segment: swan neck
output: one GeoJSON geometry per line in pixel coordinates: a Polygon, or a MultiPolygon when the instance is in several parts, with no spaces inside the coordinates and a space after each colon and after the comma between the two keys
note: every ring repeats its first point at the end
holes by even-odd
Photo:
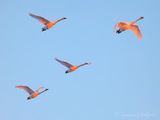
{"type": "Polygon", "coordinates": [[[43,94],[42,93],[47,91],[49,89],[46,89],[41,92],[39,92],[39,94],[43,94]]]}
{"type": "Polygon", "coordinates": [[[143,17],[141,17],[139,18],[132,23],[134,23],[138,22],[138,21],[143,19],[143,17]]]}
{"type": "Polygon", "coordinates": [[[84,63],[82,64],[76,67],[78,67],[78,68],[87,64],[88,63],[84,63]]]}
{"type": "Polygon", "coordinates": [[[56,21],[58,22],[65,19],[66,18],[62,18],[58,20],[56,21]]]}

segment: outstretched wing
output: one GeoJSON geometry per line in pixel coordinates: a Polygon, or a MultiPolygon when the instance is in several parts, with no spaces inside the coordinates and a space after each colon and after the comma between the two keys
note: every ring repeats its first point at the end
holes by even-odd
{"type": "Polygon", "coordinates": [[[19,88],[25,90],[27,92],[31,95],[31,94],[35,92],[27,86],[16,86],[16,88],[19,88]]]}
{"type": "Polygon", "coordinates": [[[117,27],[121,28],[122,27],[126,25],[126,23],[124,22],[119,22],[117,25],[117,27]]]}
{"type": "Polygon", "coordinates": [[[41,89],[42,91],[43,87],[41,87],[37,89],[36,92],[40,92],[41,89]]]}
{"type": "Polygon", "coordinates": [[[30,16],[36,19],[42,23],[42,24],[47,25],[50,21],[40,16],[35,15],[31,13],[29,13],[30,16]]]}
{"type": "Polygon", "coordinates": [[[59,60],[60,59],[55,58],[55,60],[68,68],[72,67],[73,65],[67,62],[59,60]]]}
{"type": "Polygon", "coordinates": [[[135,34],[138,38],[140,41],[142,39],[142,35],[140,31],[138,26],[137,25],[133,25],[132,24],[131,29],[135,34]]]}

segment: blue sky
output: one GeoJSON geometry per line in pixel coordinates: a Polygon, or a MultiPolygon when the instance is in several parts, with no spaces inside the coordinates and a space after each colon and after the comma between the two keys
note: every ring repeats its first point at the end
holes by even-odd
{"type": "Polygon", "coordinates": [[[0,24],[1,28],[0,45],[0,73],[1,85],[0,89],[1,93],[0,106],[0,119],[5,120],[82,120],[160,120],[160,114],[159,108],[160,102],[160,79],[160,63],[159,65],[160,57],[160,42],[159,31],[160,25],[159,4],[159,0],[137,0],[133,1],[129,0],[113,0],[109,1],[103,0],[60,0],[56,1],[52,0],[40,0],[36,1],[30,0],[16,0],[12,1],[6,0],[1,0],[0,8],[1,20],[0,24]],[[142,41],[138,41],[132,31],[127,31],[118,35],[113,32],[113,28],[116,23],[120,21],[132,21],[141,16],[145,19],[137,23],[142,31],[143,37],[142,41]],[[41,32],[42,25],[37,21],[28,15],[29,12],[43,16],[50,20],[54,20],[65,16],[67,19],[58,23],[52,28],[45,32],[41,32]],[[27,85],[34,89],[42,86],[50,90],[37,98],[30,101],[26,100],[28,94],[14,87],[17,85],[27,85]],[[55,57],[78,65],[85,62],[91,62],[91,65],[83,67],[72,73],[68,74],[64,74],[66,68],[61,65],[54,60],[55,57]]]}

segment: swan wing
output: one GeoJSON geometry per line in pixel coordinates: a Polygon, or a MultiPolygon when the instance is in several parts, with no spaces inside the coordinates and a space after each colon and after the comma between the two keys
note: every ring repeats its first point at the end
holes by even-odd
{"type": "Polygon", "coordinates": [[[116,29],[117,28],[123,29],[124,27],[124,26],[128,25],[124,22],[121,22],[117,23],[114,27],[114,33],[116,29]]]}
{"type": "Polygon", "coordinates": [[[60,60],[56,58],[55,59],[55,60],[68,68],[72,67],[73,65],[67,62],[60,60]]]}
{"type": "Polygon", "coordinates": [[[30,16],[36,19],[43,24],[46,25],[49,23],[50,23],[50,21],[40,16],[35,15],[31,13],[29,13],[30,16]]]}
{"type": "Polygon", "coordinates": [[[16,88],[19,88],[24,90],[30,94],[30,95],[34,93],[34,91],[30,88],[27,86],[16,86],[16,88]]]}
{"type": "Polygon", "coordinates": [[[142,39],[142,35],[140,30],[138,26],[137,25],[133,25],[132,24],[131,29],[135,34],[138,38],[140,41],[142,39]]]}

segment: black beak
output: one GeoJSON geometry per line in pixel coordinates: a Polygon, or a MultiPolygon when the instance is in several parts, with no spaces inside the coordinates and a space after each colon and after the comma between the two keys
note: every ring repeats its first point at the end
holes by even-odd
{"type": "Polygon", "coordinates": [[[65,73],[70,73],[67,71],[65,71],[65,73]]]}

